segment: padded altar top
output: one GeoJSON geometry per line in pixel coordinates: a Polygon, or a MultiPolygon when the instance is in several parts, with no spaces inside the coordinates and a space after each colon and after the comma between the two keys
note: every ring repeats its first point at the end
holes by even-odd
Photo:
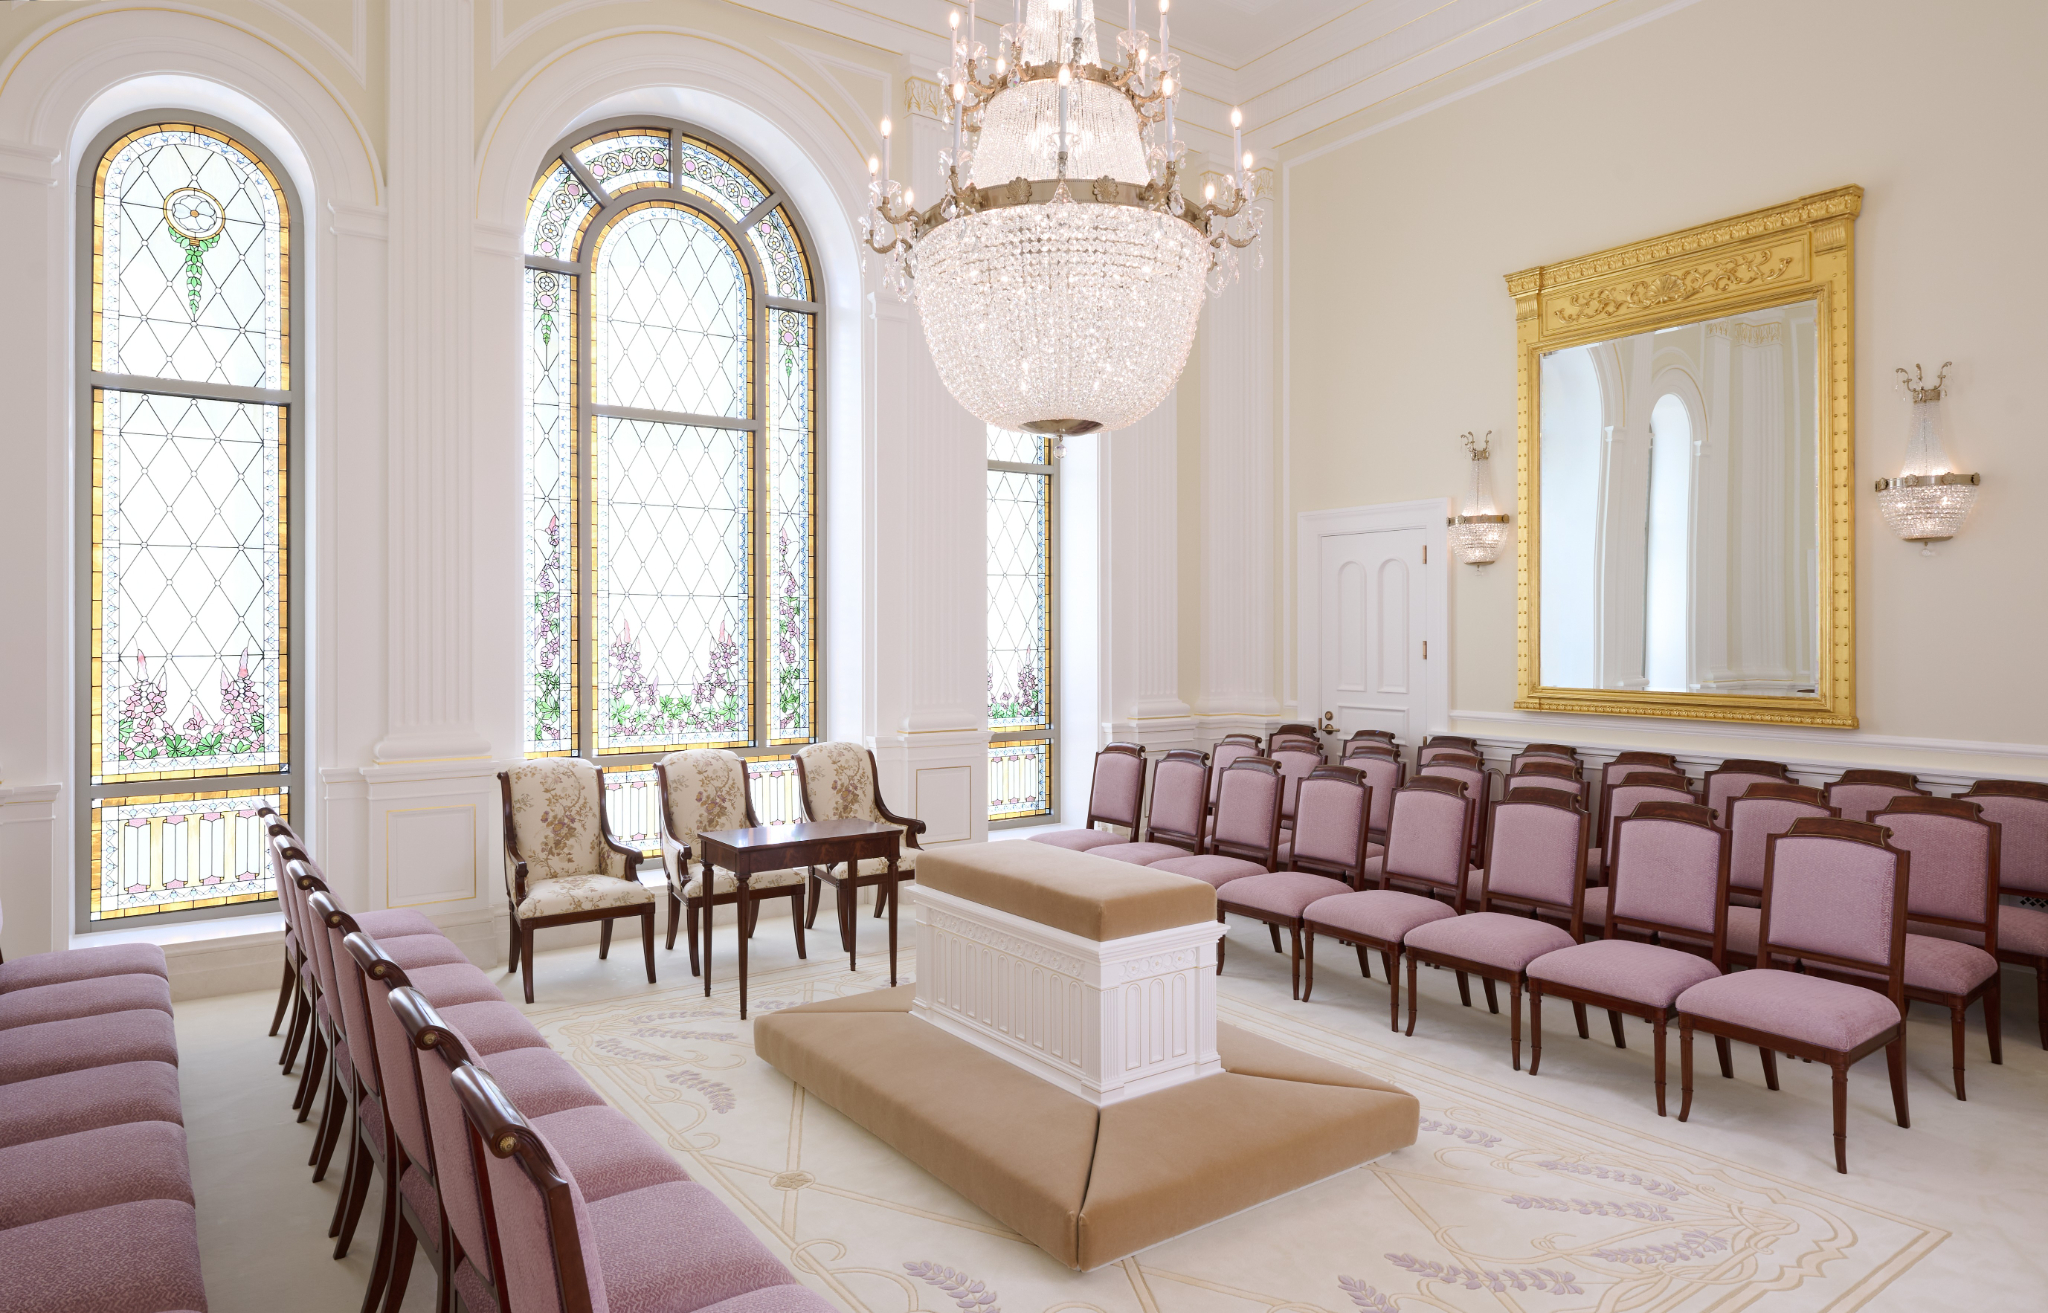
{"type": "Polygon", "coordinates": [[[1007,841],[926,848],[919,853],[918,884],[1098,942],[1216,920],[1215,887],[1198,880],[1040,843],[1007,841]]]}

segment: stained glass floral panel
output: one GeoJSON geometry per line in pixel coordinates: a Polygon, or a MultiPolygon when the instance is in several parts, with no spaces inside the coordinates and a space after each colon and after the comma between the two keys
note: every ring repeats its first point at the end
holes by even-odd
{"type": "Polygon", "coordinates": [[[989,751],[988,777],[989,803],[988,820],[998,821],[1045,815],[1051,813],[1051,741],[1040,738],[991,744],[989,751]]]}
{"type": "Polygon", "coordinates": [[[285,282],[288,257],[282,196],[266,170],[232,141],[205,128],[178,126],[146,129],[119,144],[102,159],[96,215],[95,369],[193,382],[282,389],[288,386],[285,282]]]}
{"type": "Polygon", "coordinates": [[[597,751],[604,752],[700,744],[744,743],[752,736],[749,516],[752,477],[750,436],[747,432],[598,416],[594,421],[596,528],[593,556],[595,579],[597,751]]]}
{"type": "Polygon", "coordinates": [[[283,407],[103,389],[94,393],[95,468],[93,654],[97,698],[92,714],[93,782],[283,768],[286,759],[284,487],[283,407]]]}
{"type": "Polygon", "coordinates": [[[219,791],[93,800],[91,805],[90,918],[94,921],[275,898],[275,885],[269,862],[266,826],[256,809],[266,806],[287,815],[288,789],[248,792],[219,791]]]}
{"type": "Polygon", "coordinates": [[[699,214],[657,201],[628,211],[605,232],[596,260],[593,290],[593,400],[599,404],[723,418],[744,418],[749,414],[750,340],[748,279],[740,258],[723,233],[699,214]]]}
{"type": "Polygon", "coordinates": [[[1043,728],[1048,723],[1047,684],[1049,673],[1049,475],[992,470],[988,471],[988,714],[992,730],[1043,728]]]}
{"type": "Polygon", "coordinates": [[[800,311],[769,310],[770,356],[768,470],[771,663],[774,702],[771,712],[770,743],[809,741],[814,727],[815,632],[814,628],[815,564],[813,449],[815,386],[814,316],[800,311]]]}
{"type": "Polygon", "coordinates": [[[527,254],[565,261],[575,261],[584,227],[597,204],[597,198],[585,187],[565,162],[557,161],[535,186],[530,200],[523,246],[527,254]]]}
{"type": "Polygon", "coordinates": [[[577,158],[612,196],[637,184],[667,184],[670,178],[668,133],[656,130],[635,129],[609,133],[584,143],[574,150],[577,158]]]}
{"type": "Polygon", "coordinates": [[[573,752],[577,720],[577,615],[574,554],[577,505],[575,277],[531,268],[526,271],[525,323],[527,404],[525,442],[524,552],[526,609],[524,614],[526,753],[537,755],[573,752]]]}
{"type": "Polygon", "coordinates": [[[784,210],[779,208],[748,230],[748,237],[753,244],[766,276],[769,295],[796,300],[809,300],[808,283],[802,249],[784,210]]]}
{"type": "Polygon", "coordinates": [[[704,196],[722,210],[735,223],[747,216],[767,198],[767,193],[752,175],[722,152],[688,139],[678,139],[675,144],[675,160],[673,183],[676,187],[704,196]]]}

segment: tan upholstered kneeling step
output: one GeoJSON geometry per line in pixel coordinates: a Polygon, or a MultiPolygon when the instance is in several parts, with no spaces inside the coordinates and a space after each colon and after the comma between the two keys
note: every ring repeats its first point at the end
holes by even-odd
{"type": "Polygon", "coordinates": [[[755,1022],[755,1048],[763,1059],[966,1198],[1070,1267],[1087,1271],[1416,1142],[1420,1107],[1415,1097],[1374,1078],[1235,1028],[1218,1026],[1218,1045],[1226,1072],[1113,1104],[1102,1109],[909,1014],[914,985],[775,1011],[755,1022]]]}

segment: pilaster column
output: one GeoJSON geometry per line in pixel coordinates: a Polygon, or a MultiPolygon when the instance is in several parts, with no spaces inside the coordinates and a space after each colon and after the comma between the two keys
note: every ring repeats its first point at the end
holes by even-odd
{"type": "Polygon", "coordinates": [[[1100,437],[1101,582],[1104,688],[1101,706],[1109,737],[1135,741],[1156,752],[1194,744],[1194,723],[1189,705],[1181,696],[1178,620],[1178,500],[1177,405],[1171,392],[1158,408],[1131,427],[1100,437]]]}

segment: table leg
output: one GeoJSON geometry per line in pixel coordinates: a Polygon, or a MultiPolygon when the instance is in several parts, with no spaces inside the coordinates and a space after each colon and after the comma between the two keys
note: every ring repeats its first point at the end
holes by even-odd
{"type": "Polygon", "coordinates": [[[707,856],[702,862],[701,879],[701,889],[703,893],[703,975],[705,996],[709,997],[711,993],[711,972],[712,926],[715,910],[713,876],[714,872],[712,863],[707,856]]]}
{"type": "Polygon", "coordinates": [[[886,880],[883,889],[889,899],[888,918],[888,933],[890,980],[891,987],[897,986],[897,963],[899,882],[900,876],[897,866],[897,857],[891,856],[888,860],[886,880]]]}
{"type": "Polygon", "coordinates": [[[850,972],[857,969],[857,944],[856,939],[858,927],[857,908],[859,886],[857,882],[858,866],[857,860],[849,860],[845,866],[845,879],[839,884],[837,892],[837,903],[843,947],[848,951],[850,972]],[[853,896],[850,903],[848,897],[849,890],[853,896]]]}
{"type": "Polygon", "coordinates": [[[748,874],[742,870],[737,876],[738,900],[736,906],[739,922],[738,972],[740,1009],[740,1019],[744,1021],[747,1015],[747,976],[748,954],[747,913],[749,909],[748,894],[748,874]]]}

